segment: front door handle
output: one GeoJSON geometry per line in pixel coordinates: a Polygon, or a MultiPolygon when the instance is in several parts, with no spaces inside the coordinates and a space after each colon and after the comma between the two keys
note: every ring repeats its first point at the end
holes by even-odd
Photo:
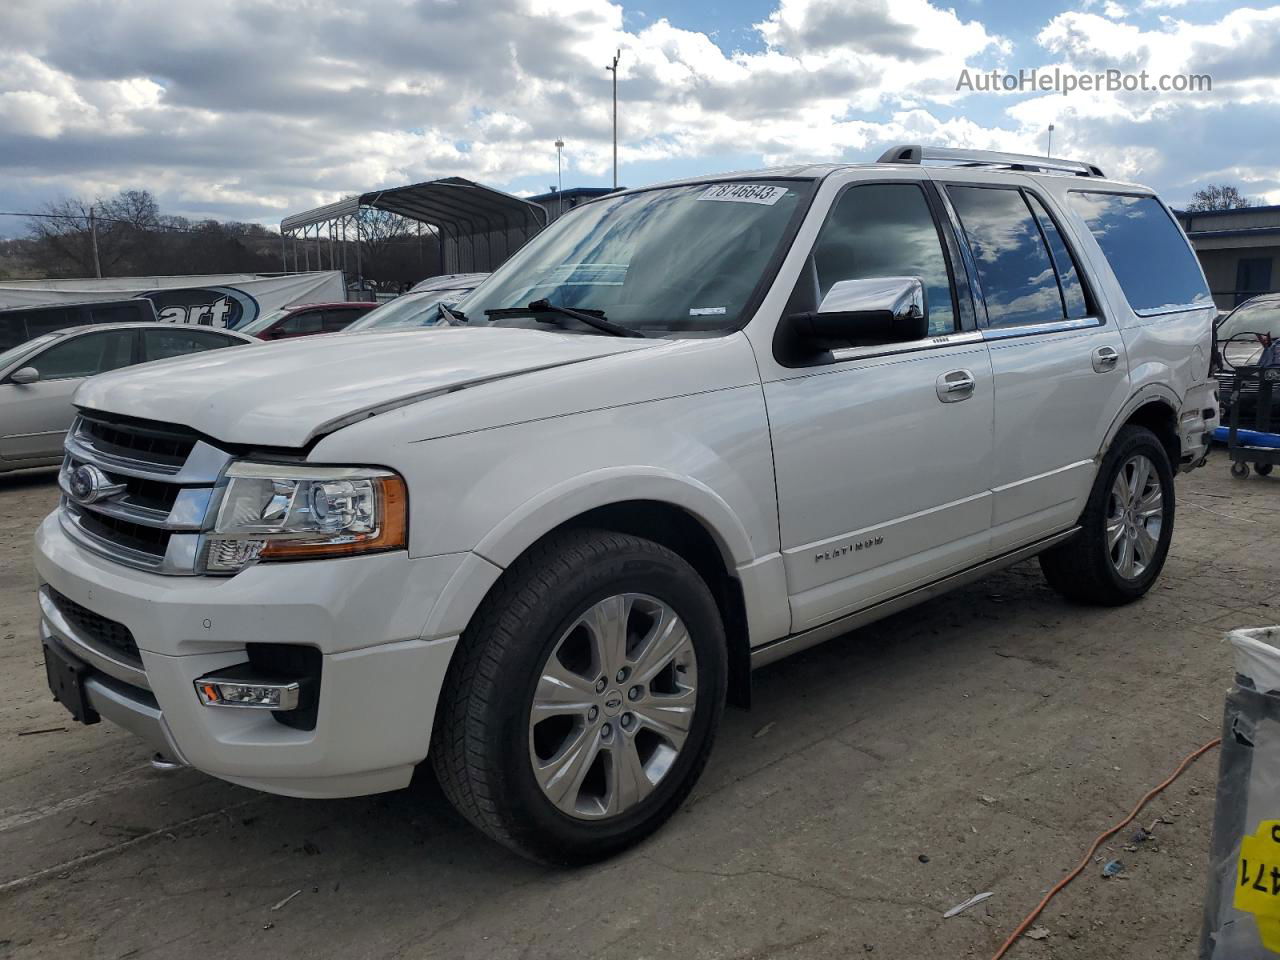
{"type": "Polygon", "coordinates": [[[936,379],[936,390],[939,400],[944,403],[953,403],[967,399],[973,395],[976,387],[976,381],[971,371],[964,369],[948,371],[936,379]]]}
{"type": "Polygon", "coordinates": [[[1116,368],[1119,358],[1118,352],[1112,346],[1100,346],[1093,352],[1092,365],[1095,372],[1100,373],[1106,373],[1116,368]]]}

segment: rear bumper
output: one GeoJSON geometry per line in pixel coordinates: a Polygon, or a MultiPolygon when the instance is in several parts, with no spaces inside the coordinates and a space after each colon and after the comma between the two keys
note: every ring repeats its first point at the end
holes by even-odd
{"type": "Polygon", "coordinates": [[[1218,424],[1219,407],[1216,382],[1206,382],[1189,390],[1180,413],[1178,426],[1181,451],[1180,461],[1176,466],[1180,472],[1187,472],[1203,465],[1209,452],[1213,431],[1218,424]]]}
{"type": "Polygon", "coordinates": [[[70,542],[54,515],[44,520],[36,535],[35,561],[41,584],[41,633],[90,670],[84,682],[89,702],[103,717],[135,733],[157,753],[223,779],[269,792],[301,797],[341,797],[404,787],[427,752],[436,702],[458,637],[420,638],[435,598],[462,564],[463,558],[428,558],[430,565],[396,554],[285,565],[224,579],[162,577],[125,569],[70,542]],[[315,729],[301,730],[281,724],[269,711],[208,707],[201,703],[194,690],[195,678],[246,661],[246,642],[292,643],[319,647],[323,658],[315,729]],[[109,648],[62,613],[50,588],[82,607],[127,627],[138,645],[136,655],[109,648]]]}

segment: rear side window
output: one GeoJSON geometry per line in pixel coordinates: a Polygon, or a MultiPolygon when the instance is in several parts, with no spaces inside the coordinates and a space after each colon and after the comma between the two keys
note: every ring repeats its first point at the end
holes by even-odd
{"type": "Polygon", "coordinates": [[[239,342],[212,332],[189,329],[183,326],[176,326],[172,329],[147,329],[143,331],[145,354],[147,360],[165,359],[230,346],[239,342]]]}
{"type": "Polygon", "coordinates": [[[1213,305],[1199,265],[1177,225],[1155,197],[1074,191],[1068,195],[1072,207],[1085,221],[1107,259],[1132,309],[1140,316],[1213,305]]]}
{"type": "Polygon", "coordinates": [[[1058,276],[1067,319],[1088,317],[1090,311],[1076,264],[1059,230],[1041,201],[1033,195],[1027,194],[1027,201],[1035,215],[1048,245],[1058,276]]]}
{"type": "Polygon", "coordinates": [[[1056,273],[1040,228],[1019,191],[1015,189],[951,186],[948,191],[972,250],[985,300],[990,327],[1005,327],[1062,321],[1065,315],[1056,273]]]}
{"type": "Polygon", "coordinates": [[[332,309],[325,311],[322,326],[323,332],[334,332],[341,331],[350,324],[359,316],[359,312],[347,309],[332,309]]]}
{"type": "Polygon", "coordinates": [[[322,312],[313,310],[300,312],[289,317],[274,328],[273,332],[279,335],[296,335],[322,333],[322,312]]]}

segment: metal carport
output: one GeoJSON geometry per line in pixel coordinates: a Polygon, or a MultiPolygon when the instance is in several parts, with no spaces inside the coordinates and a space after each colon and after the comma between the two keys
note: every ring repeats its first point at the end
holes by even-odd
{"type": "Polygon", "coordinates": [[[288,270],[288,241],[293,240],[294,269],[298,269],[298,238],[302,239],[307,268],[311,268],[311,241],[315,241],[317,268],[321,266],[327,240],[329,267],[347,269],[348,249],[354,239],[355,279],[362,280],[361,243],[364,239],[363,211],[370,209],[385,211],[429,227],[439,241],[439,273],[490,272],[547,225],[547,213],[543,206],[460,177],[448,177],[416,184],[365,193],[284,218],[281,223],[282,259],[288,270]]]}

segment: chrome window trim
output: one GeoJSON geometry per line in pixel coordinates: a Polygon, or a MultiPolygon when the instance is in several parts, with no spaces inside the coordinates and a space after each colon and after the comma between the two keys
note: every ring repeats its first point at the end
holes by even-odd
{"type": "Polygon", "coordinates": [[[972,330],[934,336],[923,339],[899,344],[887,344],[860,346],[832,349],[830,354],[834,362],[840,362],[914,353],[983,342],[982,332],[978,330],[972,330]]]}
{"type": "Polygon", "coordinates": [[[1005,327],[986,327],[980,332],[984,340],[998,340],[1062,332],[1084,330],[1103,326],[1104,322],[1099,316],[1086,317],[1045,323],[1024,325],[1012,325],[1005,327]]]}

